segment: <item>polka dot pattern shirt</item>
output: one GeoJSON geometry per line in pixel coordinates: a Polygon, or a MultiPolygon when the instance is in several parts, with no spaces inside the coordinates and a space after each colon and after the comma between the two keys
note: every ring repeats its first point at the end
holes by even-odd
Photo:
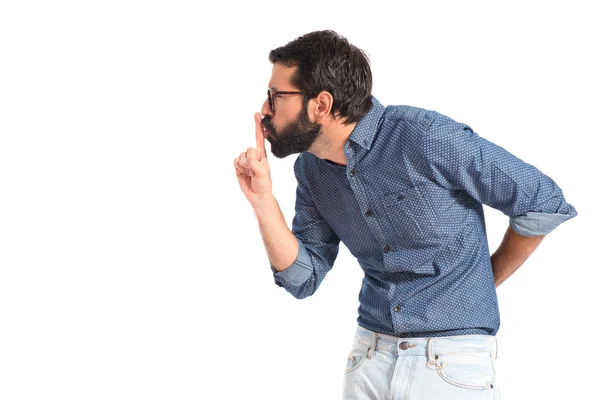
{"type": "Polygon", "coordinates": [[[347,166],[340,166],[306,152],[299,155],[293,168],[297,179],[296,206],[292,229],[299,243],[298,257],[290,267],[280,272],[273,270],[275,282],[297,298],[304,298],[313,294],[334,264],[341,240],[357,259],[365,274],[359,295],[358,324],[370,330],[400,337],[429,337],[468,334],[496,335],[500,322],[496,293],[485,228],[483,204],[500,210],[510,218],[510,224],[517,233],[527,236],[547,234],[561,223],[577,215],[575,208],[567,203],[560,189],[553,180],[500,147],[479,136],[466,124],[457,122],[435,111],[406,106],[384,106],[373,97],[373,108],[357,124],[345,146],[347,166]]]}

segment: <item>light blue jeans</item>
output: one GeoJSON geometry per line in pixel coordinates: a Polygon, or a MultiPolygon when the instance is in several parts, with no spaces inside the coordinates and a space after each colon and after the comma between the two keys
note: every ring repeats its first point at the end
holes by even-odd
{"type": "Polygon", "coordinates": [[[496,382],[495,366],[497,354],[497,342],[495,336],[481,335],[471,335],[427,338],[400,338],[372,332],[359,326],[356,333],[352,349],[349,355],[344,380],[343,399],[378,400],[417,400],[440,399],[448,400],[459,399],[463,400],[474,399],[500,399],[500,392],[496,382]]]}

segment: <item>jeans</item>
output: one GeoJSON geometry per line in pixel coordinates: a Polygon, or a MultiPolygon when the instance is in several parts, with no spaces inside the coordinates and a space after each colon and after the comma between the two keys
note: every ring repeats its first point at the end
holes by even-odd
{"type": "Polygon", "coordinates": [[[495,336],[483,335],[469,335],[425,338],[400,338],[372,332],[359,326],[356,332],[352,349],[349,355],[344,378],[343,399],[395,400],[462,399],[500,399],[500,392],[496,382],[496,370],[497,344],[495,336]]]}

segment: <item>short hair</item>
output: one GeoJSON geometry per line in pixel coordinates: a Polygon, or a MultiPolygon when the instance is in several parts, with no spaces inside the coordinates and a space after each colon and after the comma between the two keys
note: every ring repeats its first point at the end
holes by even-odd
{"type": "Polygon", "coordinates": [[[291,83],[303,92],[303,100],[305,107],[309,100],[315,97],[322,91],[328,91],[333,97],[333,104],[331,112],[335,118],[341,117],[346,124],[357,122],[371,110],[372,75],[368,58],[364,51],[351,44],[346,38],[331,30],[324,30],[309,33],[299,37],[285,45],[272,50],[269,55],[270,62],[283,64],[287,67],[297,67],[291,83]]]}

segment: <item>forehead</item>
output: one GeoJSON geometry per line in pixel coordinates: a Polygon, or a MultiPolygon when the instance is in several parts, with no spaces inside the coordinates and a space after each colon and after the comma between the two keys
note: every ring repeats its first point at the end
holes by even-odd
{"type": "Polygon", "coordinates": [[[268,88],[276,90],[289,90],[296,88],[291,84],[291,80],[297,68],[298,67],[286,67],[285,65],[278,63],[274,63],[272,68],[272,72],[270,82],[269,80],[268,88]]]}

